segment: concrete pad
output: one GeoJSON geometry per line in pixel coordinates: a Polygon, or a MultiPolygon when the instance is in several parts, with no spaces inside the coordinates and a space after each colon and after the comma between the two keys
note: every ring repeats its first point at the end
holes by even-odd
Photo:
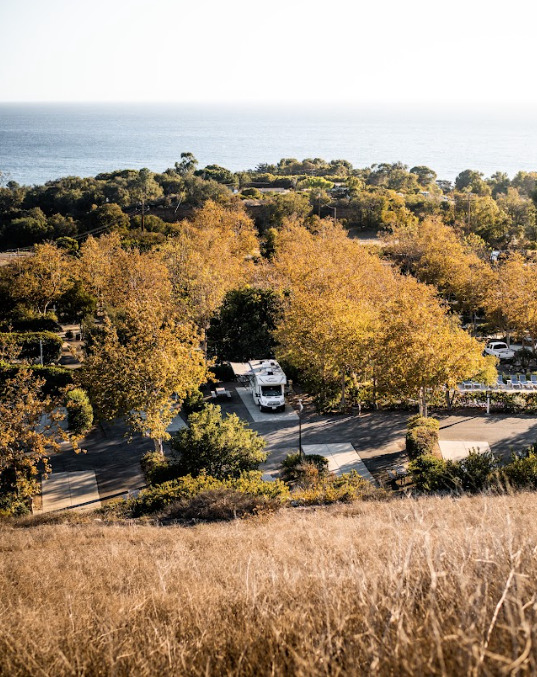
{"type": "Polygon", "coordinates": [[[69,472],[53,473],[47,478],[42,480],[42,512],[49,512],[63,509],[74,508],[80,511],[89,511],[101,507],[100,498],[95,475],[95,471],[80,471],[78,472],[69,472]]]}
{"type": "Polygon", "coordinates": [[[168,433],[174,433],[184,428],[188,427],[186,423],[181,416],[182,415],[177,415],[166,429],[168,433]]]}
{"type": "Polygon", "coordinates": [[[318,454],[323,456],[328,459],[328,470],[338,475],[355,471],[363,478],[376,485],[375,480],[368,470],[358,453],[350,443],[334,443],[330,444],[323,444],[303,445],[303,450],[305,454],[318,454]]]}
{"type": "Polygon", "coordinates": [[[450,441],[440,440],[439,445],[442,456],[445,460],[458,461],[467,457],[472,450],[478,453],[485,453],[491,451],[489,443],[485,441],[472,441],[454,440],[450,441]]]}
{"type": "Polygon", "coordinates": [[[236,390],[247,410],[254,422],[259,423],[286,422],[298,421],[298,416],[291,406],[286,404],[284,412],[260,412],[258,408],[255,404],[251,393],[249,389],[240,387],[237,387],[236,390]]]}

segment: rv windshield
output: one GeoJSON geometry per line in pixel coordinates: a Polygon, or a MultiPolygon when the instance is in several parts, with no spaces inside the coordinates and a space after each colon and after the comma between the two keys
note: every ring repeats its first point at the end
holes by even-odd
{"type": "Polygon", "coordinates": [[[271,385],[269,386],[263,386],[261,387],[261,391],[263,396],[280,396],[282,393],[282,386],[280,385],[271,385]]]}

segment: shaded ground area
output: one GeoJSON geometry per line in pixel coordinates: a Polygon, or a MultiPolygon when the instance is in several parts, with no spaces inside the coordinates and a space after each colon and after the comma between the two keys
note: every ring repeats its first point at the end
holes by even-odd
{"type": "Polygon", "coordinates": [[[52,473],[94,470],[101,499],[114,494],[138,488],[145,483],[140,467],[140,459],[145,453],[153,448],[151,441],[138,435],[129,443],[125,437],[128,428],[121,420],[101,427],[96,427],[81,444],[82,448],[86,449],[86,453],[75,454],[71,449],[63,448],[62,453],[51,458],[52,473]]]}
{"type": "Polygon", "coordinates": [[[100,496],[94,470],[85,471],[54,473],[47,478],[42,478],[42,494],[41,511],[48,512],[75,507],[79,510],[93,510],[100,507],[100,496]]]}

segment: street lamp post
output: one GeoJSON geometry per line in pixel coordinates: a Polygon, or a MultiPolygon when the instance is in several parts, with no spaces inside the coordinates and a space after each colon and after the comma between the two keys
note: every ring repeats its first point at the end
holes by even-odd
{"type": "Polygon", "coordinates": [[[304,407],[303,406],[302,399],[298,399],[299,407],[299,453],[300,457],[304,456],[303,452],[302,443],[302,415],[304,407]]]}

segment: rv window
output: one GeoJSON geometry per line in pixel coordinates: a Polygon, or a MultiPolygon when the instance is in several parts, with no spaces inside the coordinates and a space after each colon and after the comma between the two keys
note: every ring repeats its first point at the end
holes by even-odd
{"type": "Polygon", "coordinates": [[[261,391],[263,396],[280,396],[282,393],[282,386],[280,385],[273,385],[271,386],[263,386],[261,387],[261,391]]]}

